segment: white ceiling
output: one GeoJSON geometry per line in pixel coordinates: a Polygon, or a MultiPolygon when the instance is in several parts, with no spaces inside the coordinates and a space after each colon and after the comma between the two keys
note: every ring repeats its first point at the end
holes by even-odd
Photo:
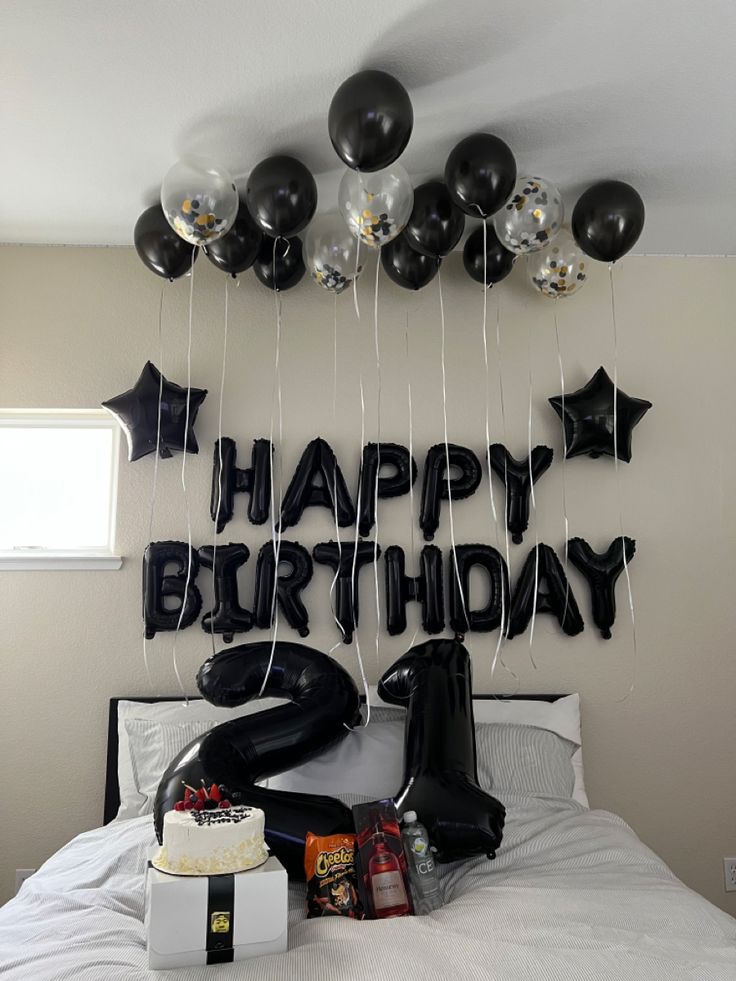
{"type": "Polygon", "coordinates": [[[736,57],[736,4],[731,0],[527,0],[522,4],[491,0],[225,0],[5,0],[0,7],[0,242],[130,245],[136,216],[155,199],[162,174],[184,152],[208,152],[241,180],[258,160],[278,150],[299,155],[318,177],[321,209],[333,208],[341,167],[328,139],[326,120],[331,95],[345,77],[364,66],[391,70],[408,87],[415,109],[415,128],[403,161],[415,180],[441,174],[447,153],[460,137],[483,128],[509,141],[522,172],[539,174],[559,184],[570,207],[585,185],[604,176],[628,180],[638,188],[647,206],[647,223],[636,252],[708,254],[736,253],[736,57]]]}

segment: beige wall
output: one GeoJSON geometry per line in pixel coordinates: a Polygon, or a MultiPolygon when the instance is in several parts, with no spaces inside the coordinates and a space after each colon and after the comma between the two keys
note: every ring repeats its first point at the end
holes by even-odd
{"type": "MultiPolygon", "coordinates": [[[[736,487],[731,377],[736,349],[732,298],[733,260],[630,258],[616,271],[621,388],[655,404],[635,433],[633,463],[620,467],[624,523],[639,545],[631,571],[637,611],[638,656],[634,656],[622,582],[614,639],[604,643],[590,622],[587,591],[577,571],[570,574],[587,625],[582,636],[567,639],[547,616],[538,622],[531,665],[527,636],[509,643],[505,657],[525,691],[578,691],[582,694],[586,773],[592,805],[619,812],[686,882],[734,914],[736,899],[723,894],[721,856],[736,854],[736,788],[730,754],[736,743],[733,583],[736,579],[733,506],[736,487]]],[[[175,693],[171,635],[160,635],[150,645],[153,693],[143,671],[139,612],[141,552],[145,544],[153,459],[120,464],[118,547],[125,560],[120,572],[0,572],[2,602],[0,736],[4,752],[1,779],[0,900],[10,894],[15,867],[34,867],[77,832],[100,824],[102,804],[107,700],[112,695],[175,693]]],[[[0,253],[0,295],[3,310],[0,405],[90,407],[131,385],[147,357],[157,360],[156,324],[160,284],[127,249],[5,248],[0,253]]],[[[360,285],[362,321],[357,329],[350,295],[338,299],[340,376],[337,426],[333,426],[331,397],[332,299],[307,282],[284,296],[283,361],[285,479],[308,439],[320,433],[332,440],[352,487],[357,470],[359,435],[357,367],[362,362],[367,390],[367,438],[376,438],[371,266],[360,285]]],[[[558,548],[563,543],[561,442],[557,419],[545,399],[559,392],[552,305],[528,292],[519,268],[489,300],[489,328],[494,337],[496,297],[500,298],[508,445],[516,455],[526,454],[528,344],[533,353],[535,441],[552,445],[558,458],[538,488],[540,538],[558,548]]],[[[408,295],[381,278],[382,438],[405,442],[407,432],[405,317],[410,314],[417,456],[443,437],[437,283],[417,295],[408,295]]],[[[253,437],[268,436],[275,312],[271,296],[249,275],[232,295],[224,432],[238,439],[243,466],[253,437]]],[[[454,255],[443,271],[447,316],[448,421],[450,438],[483,453],[483,367],[480,334],[481,298],[454,255]]],[[[204,259],[196,265],[192,383],[211,390],[196,427],[203,451],[187,463],[195,542],[211,541],[208,501],[212,444],[216,434],[224,281],[204,259]]],[[[558,308],[568,390],[580,387],[600,364],[613,367],[608,274],[598,266],[583,293],[558,308]]],[[[601,549],[618,533],[618,501],[612,461],[582,458],[567,465],[570,530],[601,549]]],[[[167,287],[164,305],[165,374],[185,383],[187,281],[167,287]]],[[[185,537],[179,458],[162,462],[154,539],[185,537]]],[[[369,570],[361,578],[361,636],[371,681],[402,651],[402,640],[382,634],[378,662],[373,642],[375,617],[369,570]]],[[[328,607],[329,571],[318,565],[306,595],[314,645],[327,650],[336,639],[328,607]]],[[[456,505],[456,541],[494,541],[485,479],[474,499],[456,505]]],[[[381,505],[380,543],[410,545],[408,497],[381,505]]],[[[181,635],[181,669],[189,682],[211,646],[197,625],[181,635]]],[[[493,635],[470,635],[477,690],[488,691],[493,635]]],[[[269,532],[246,524],[243,497],[223,539],[247,542],[254,554],[269,532]]],[[[307,517],[291,535],[310,547],[333,532],[327,511],[307,517]]],[[[492,346],[492,438],[502,440],[492,346]]],[[[255,557],[242,573],[243,603],[251,602],[255,557]]],[[[523,546],[512,546],[512,572],[515,577],[534,533],[523,546]]],[[[499,669],[494,687],[513,690],[513,678],[499,669]]],[[[340,648],[336,655],[354,672],[354,649],[340,648]]],[[[448,542],[446,512],[437,543],[448,542]]]]}

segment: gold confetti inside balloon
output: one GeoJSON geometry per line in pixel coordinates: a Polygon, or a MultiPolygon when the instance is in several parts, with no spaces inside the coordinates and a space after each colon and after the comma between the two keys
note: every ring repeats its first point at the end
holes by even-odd
{"type": "Polygon", "coordinates": [[[351,233],[341,215],[335,212],[316,216],[307,228],[304,240],[305,263],[314,281],[328,291],[339,294],[349,287],[362,270],[358,255],[359,244],[357,238],[351,233]]]}
{"type": "Polygon", "coordinates": [[[399,235],[409,220],[413,205],[413,189],[407,172],[400,164],[394,163],[391,167],[370,173],[364,173],[349,169],[344,174],[338,191],[338,202],[341,213],[353,235],[370,248],[379,248],[399,235]]]}
{"type": "Polygon", "coordinates": [[[193,245],[200,246],[210,243],[221,237],[232,227],[237,213],[239,200],[235,184],[227,171],[201,158],[188,158],[177,162],[167,173],[161,185],[161,204],[168,222],[181,238],[193,245]]]}
{"type": "Polygon", "coordinates": [[[588,259],[576,243],[569,229],[565,226],[554,239],[543,249],[536,252],[527,258],[527,270],[531,283],[542,295],[556,299],[571,296],[580,291],[586,281],[588,259]]]}
{"type": "Polygon", "coordinates": [[[503,246],[514,254],[525,254],[544,249],[560,230],[564,217],[564,206],[561,194],[553,184],[539,177],[523,177],[518,179],[513,192],[506,204],[495,214],[493,220],[496,233],[503,246]]]}

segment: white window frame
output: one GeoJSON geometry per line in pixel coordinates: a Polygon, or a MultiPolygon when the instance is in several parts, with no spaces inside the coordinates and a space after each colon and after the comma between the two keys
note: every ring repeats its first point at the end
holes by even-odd
{"type": "Polygon", "coordinates": [[[0,570],[118,570],[122,564],[122,557],[115,553],[115,542],[120,431],[117,421],[105,409],[0,409],[0,427],[59,428],[98,428],[111,430],[112,434],[108,542],[105,548],[87,548],[71,550],[59,550],[39,548],[17,548],[10,550],[0,549],[0,570]]]}

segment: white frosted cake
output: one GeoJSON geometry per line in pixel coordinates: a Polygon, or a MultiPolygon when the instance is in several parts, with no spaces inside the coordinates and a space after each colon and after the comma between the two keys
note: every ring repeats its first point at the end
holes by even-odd
{"type": "Polygon", "coordinates": [[[162,847],[151,863],[162,871],[185,875],[211,875],[240,872],[261,865],[269,857],[264,838],[265,816],[262,810],[246,806],[229,806],[224,809],[202,809],[172,810],[164,814],[162,847]]]}

